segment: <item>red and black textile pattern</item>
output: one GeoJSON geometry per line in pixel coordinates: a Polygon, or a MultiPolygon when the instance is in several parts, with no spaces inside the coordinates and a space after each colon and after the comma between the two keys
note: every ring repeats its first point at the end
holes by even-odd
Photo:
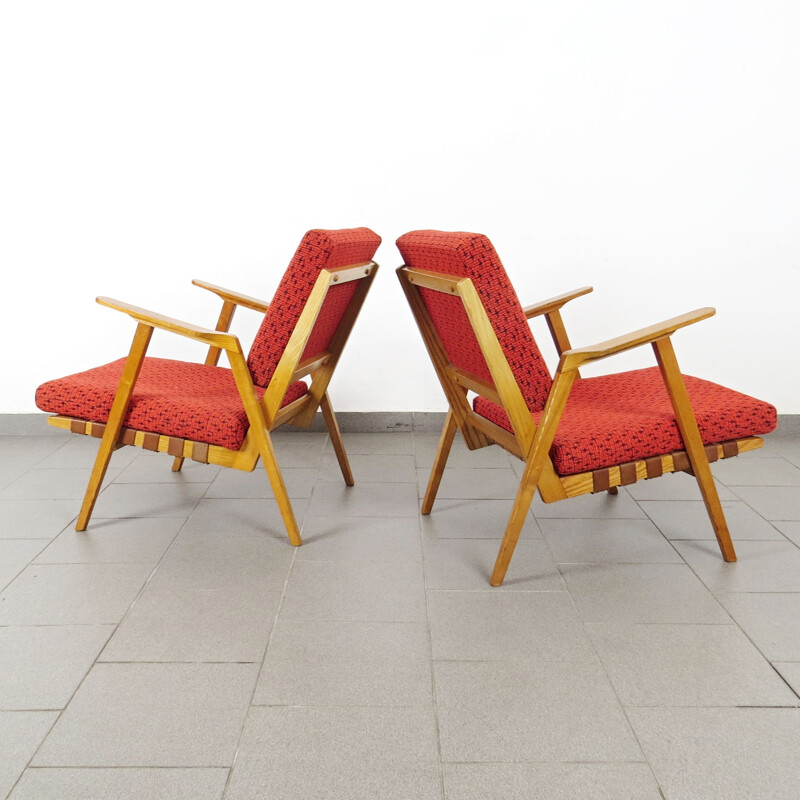
{"type": "MultiPolygon", "coordinates": [[[[303,238],[280,283],[252,345],[247,362],[256,384],[268,385],[306,303],[320,271],[371,261],[381,241],[380,237],[368,228],[336,230],[310,230],[303,238]]],[[[356,282],[332,287],[321,310],[303,357],[310,358],[326,349],[356,288],[356,282]]]]}
{"type": "MultiPolygon", "coordinates": [[[[406,266],[471,278],[516,380],[531,412],[543,410],[552,381],[532,334],[527,320],[511,283],[489,239],[482,234],[422,230],[406,233],[396,241],[406,266]]],[[[420,292],[449,359],[453,365],[491,383],[489,371],[460,300],[452,296],[422,288],[420,292]]]]}
{"type": "MultiPolygon", "coordinates": [[[[230,369],[159,358],[146,357],[132,395],[131,403],[123,424],[129,428],[202,442],[238,450],[250,426],[230,369]]],[[[106,423],[126,359],[120,359],[109,364],[45,383],[36,390],[36,404],[41,410],[94,422],[106,423]]],[[[305,395],[308,389],[304,382],[298,381],[289,386],[283,401],[284,406],[305,395]]],[[[256,386],[256,393],[260,401],[266,389],[256,386]]]]}
{"type": "MultiPolygon", "coordinates": [[[[683,443],[659,369],[655,367],[597,377],[583,378],[574,383],[555,437],[550,453],[556,472],[562,476],[586,472],[684,449],[683,443]]],[[[683,376],[704,445],[769,433],[777,427],[777,411],[772,405],[705,380],[683,376]]],[[[475,397],[474,405],[475,412],[510,431],[512,427],[503,408],[482,397],[475,397]]],[[[538,424],[540,414],[534,412],[533,419],[538,424]]]]}

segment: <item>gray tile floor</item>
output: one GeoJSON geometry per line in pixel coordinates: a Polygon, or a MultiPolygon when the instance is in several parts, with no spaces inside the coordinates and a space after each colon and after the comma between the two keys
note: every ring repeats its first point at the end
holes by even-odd
{"type": "Polygon", "coordinates": [[[0,438],[0,797],[207,800],[344,798],[348,800],[719,799],[798,798],[800,789],[800,437],[772,435],[763,450],[713,465],[741,561],[724,564],[692,479],[671,475],[619,492],[550,505],[535,502],[503,588],[490,589],[488,579],[518,479],[518,464],[497,447],[471,454],[457,441],[433,515],[421,519],[417,511],[438,437],[430,434],[345,434],[357,485],[345,488],[325,434],[289,432],[276,435],[276,446],[306,543],[297,550],[289,545],[265,476],[188,463],[181,474],[170,473],[171,458],[125,448],[116,454],[88,532],[72,528],[98,442],[65,434],[0,438]]]}

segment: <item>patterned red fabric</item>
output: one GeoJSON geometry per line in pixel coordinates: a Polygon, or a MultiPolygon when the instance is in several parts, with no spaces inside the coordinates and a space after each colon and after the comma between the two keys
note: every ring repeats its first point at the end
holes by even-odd
{"type": "MultiPolygon", "coordinates": [[[[271,302],[249,352],[248,365],[255,381],[258,385],[268,385],[306,303],[321,269],[342,267],[371,261],[381,241],[380,237],[368,228],[338,230],[311,230],[303,238],[271,302]]],[[[331,288],[321,311],[303,357],[311,357],[326,349],[357,284],[353,283],[331,288]]]]}
{"type": "Polygon", "coordinates": [[[355,280],[340,285],[334,284],[329,289],[307,343],[301,361],[315,357],[326,351],[360,282],[355,280]]]}
{"type": "MultiPolygon", "coordinates": [[[[148,357],[144,359],[139,377],[135,385],[128,413],[123,424],[130,428],[217,445],[235,450],[241,446],[249,424],[230,369],[172,360],[148,357]]],[[[124,365],[125,358],[109,364],[45,383],[36,390],[36,404],[41,410],[95,422],[106,423],[124,365]]],[[[303,381],[290,384],[282,405],[290,403],[306,394],[309,389],[303,381]]],[[[266,390],[256,386],[256,392],[260,400],[266,390]]]]}
{"type": "MultiPolygon", "coordinates": [[[[551,378],[532,335],[529,324],[501,262],[488,238],[481,234],[423,230],[406,233],[397,240],[397,245],[408,266],[472,279],[510,366],[530,410],[535,413],[544,407],[551,384],[551,378]]],[[[452,365],[490,382],[490,374],[459,298],[421,288],[420,293],[452,365]]]]}
{"type": "MultiPolygon", "coordinates": [[[[564,476],[598,469],[685,449],[659,369],[655,367],[596,377],[579,379],[574,384],[550,452],[556,472],[564,476]]],[[[772,432],[778,426],[776,409],[767,403],[707,381],[689,376],[684,378],[704,445],[772,432]]],[[[476,397],[473,404],[476,412],[511,432],[511,425],[503,408],[482,397],[476,397]]],[[[536,412],[533,417],[538,424],[540,414],[536,412]]]]}

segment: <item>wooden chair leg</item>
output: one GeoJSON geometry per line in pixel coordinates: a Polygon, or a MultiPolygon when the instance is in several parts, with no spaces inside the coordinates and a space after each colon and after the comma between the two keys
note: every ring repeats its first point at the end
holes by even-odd
{"type": "Polygon", "coordinates": [[[456,422],[451,409],[448,410],[439,441],[436,454],[429,478],[421,510],[422,515],[427,515],[431,513],[457,428],[456,422]]]}
{"type": "Polygon", "coordinates": [[[696,478],[724,560],[728,562],[736,562],[736,555],[722,507],[688,394],[675,355],[671,340],[667,337],[654,342],[653,347],[673,408],[676,419],[693,472],[696,478]]]}
{"type": "Polygon", "coordinates": [[[109,415],[76,524],[76,531],[85,531],[90,518],[112,454],[115,448],[123,422],[128,409],[133,389],[137,378],[154,328],[140,323],[137,327],[132,344],[109,415]]]}
{"type": "Polygon", "coordinates": [[[517,493],[512,510],[490,580],[491,586],[500,586],[504,579],[528,512],[542,472],[548,457],[550,448],[573,383],[577,376],[574,369],[562,373],[559,366],[538,427],[529,451],[526,455],[526,466],[517,493]]]}
{"type": "Polygon", "coordinates": [[[184,462],[184,457],[180,456],[175,456],[172,467],[172,472],[180,472],[184,462]]]}
{"type": "Polygon", "coordinates": [[[240,396],[247,415],[250,428],[274,494],[291,543],[295,546],[300,546],[302,541],[285,484],[276,458],[263,413],[252,383],[252,379],[242,352],[228,352],[228,356],[240,396]]]}
{"type": "Polygon", "coordinates": [[[607,489],[608,494],[613,495],[618,495],[618,487],[614,486],[613,487],[609,487],[608,491],[607,489]]]}
{"type": "Polygon", "coordinates": [[[320,407],[342,474],[344,481],[347,486],[354,486],[354,479],[342,439],[340,430],[326,391],[323,395],[320,403],[320,407]]]}
{"type": "Polygon", "coordinates": [[[302,541],[298,525],[296,521],[288,494],[274,451],[269,434],[262,427],[262,437],[256,436],[262,461],[275,497],[291,543],[295,546],[300,546],[302,541]]]}

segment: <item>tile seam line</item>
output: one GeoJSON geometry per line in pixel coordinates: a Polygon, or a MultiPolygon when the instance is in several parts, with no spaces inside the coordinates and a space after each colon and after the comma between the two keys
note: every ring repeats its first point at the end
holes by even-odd
{"type": "MultiPolygon", "coordinates": [[[[224,800],[228,795],[235,767],[238,759],[244,733],[250,714],[251,709],[260,707],[253,703],[264,669],[267,655],[285,599],[288,585],[296,562],[299,548],[294,547],[291,559],[284,582],[279,602],[273,618],[269,634],[265,643],[260,664],[256,672],[256,676],[245,713],[242,722],[231,762],[228,768],[228,773],[220,800],[224,800]]],[[[310,496],[303,512],[303,516],[299,526],[301,538],[313,495],[316,489],[318,477],[321,470],[324,457],[330,443],[330,436],[326,435],[314,468],[315,478],[310,496]]]]}
{"type": "MultiPolygon", "coordinates": [[[[59,710],[53,722],[26,763],[10,790],[7,796],[11,796],[27,770],[32,767],[32,763],[37,756],[76,694],[83,685],[93,668],[99,663],[110,663],[108,662],[99,662],[100,657],[111,639],[147,586],[166,555],[172,548],[176,539],[187,523],[192,514],[188,514],[161,557],[153,568],[134,599],[129,605],[123,617],[115,623],[97,623],[114,627],[100,651],[88,668],[67,701],[63,708],[59,710]]],[[[74,522],[76,517],[58,533],[62,533],[74,522]]]]}
{"type": "MultiPolygon", "coordinates": [[[[427,562],[425,555],[424,538],[420,507],[420,484],[417,480],[418,490],[416,500],[416,525],[420,547],[424,602],[426,635],[430,662],[429,672],[430,676],[431,702],[436,740],[437,752],[437,768],[441,797],[446,799],[446,792],[442,753],[441,732],[435,673],[435,662],[433,657],[432,636],[428,597],[428,585],[427,562]]],[[[412,431],[412,451],[415,465],[417,462],[417,445],[416,436],[412,431]]]]}
{"type": "MultiPolygon", "coordinates": [[[[584,631],[584,635],[588,640],[597,661],[616,700],[630,732],[638,748],[644,762],[648,766],[654,782],[662,796],[666,797],[664,788],[659,780],[654,768],[646,753],[640,738],[635,729],[624,704],[596,645],[587,628],[587,623],[583,618],[569,589],[565,582],[568,593],[576,615],[584,631]]],[[[636,500],[626,491],[631,500],[635,503],[637,508],[644,513],[636,500]]],[[[661,530],[657,528],[662,536],[666,539],[661,530]]],[[[682,559],[680,553],[676,554],[682,559]]]]}

